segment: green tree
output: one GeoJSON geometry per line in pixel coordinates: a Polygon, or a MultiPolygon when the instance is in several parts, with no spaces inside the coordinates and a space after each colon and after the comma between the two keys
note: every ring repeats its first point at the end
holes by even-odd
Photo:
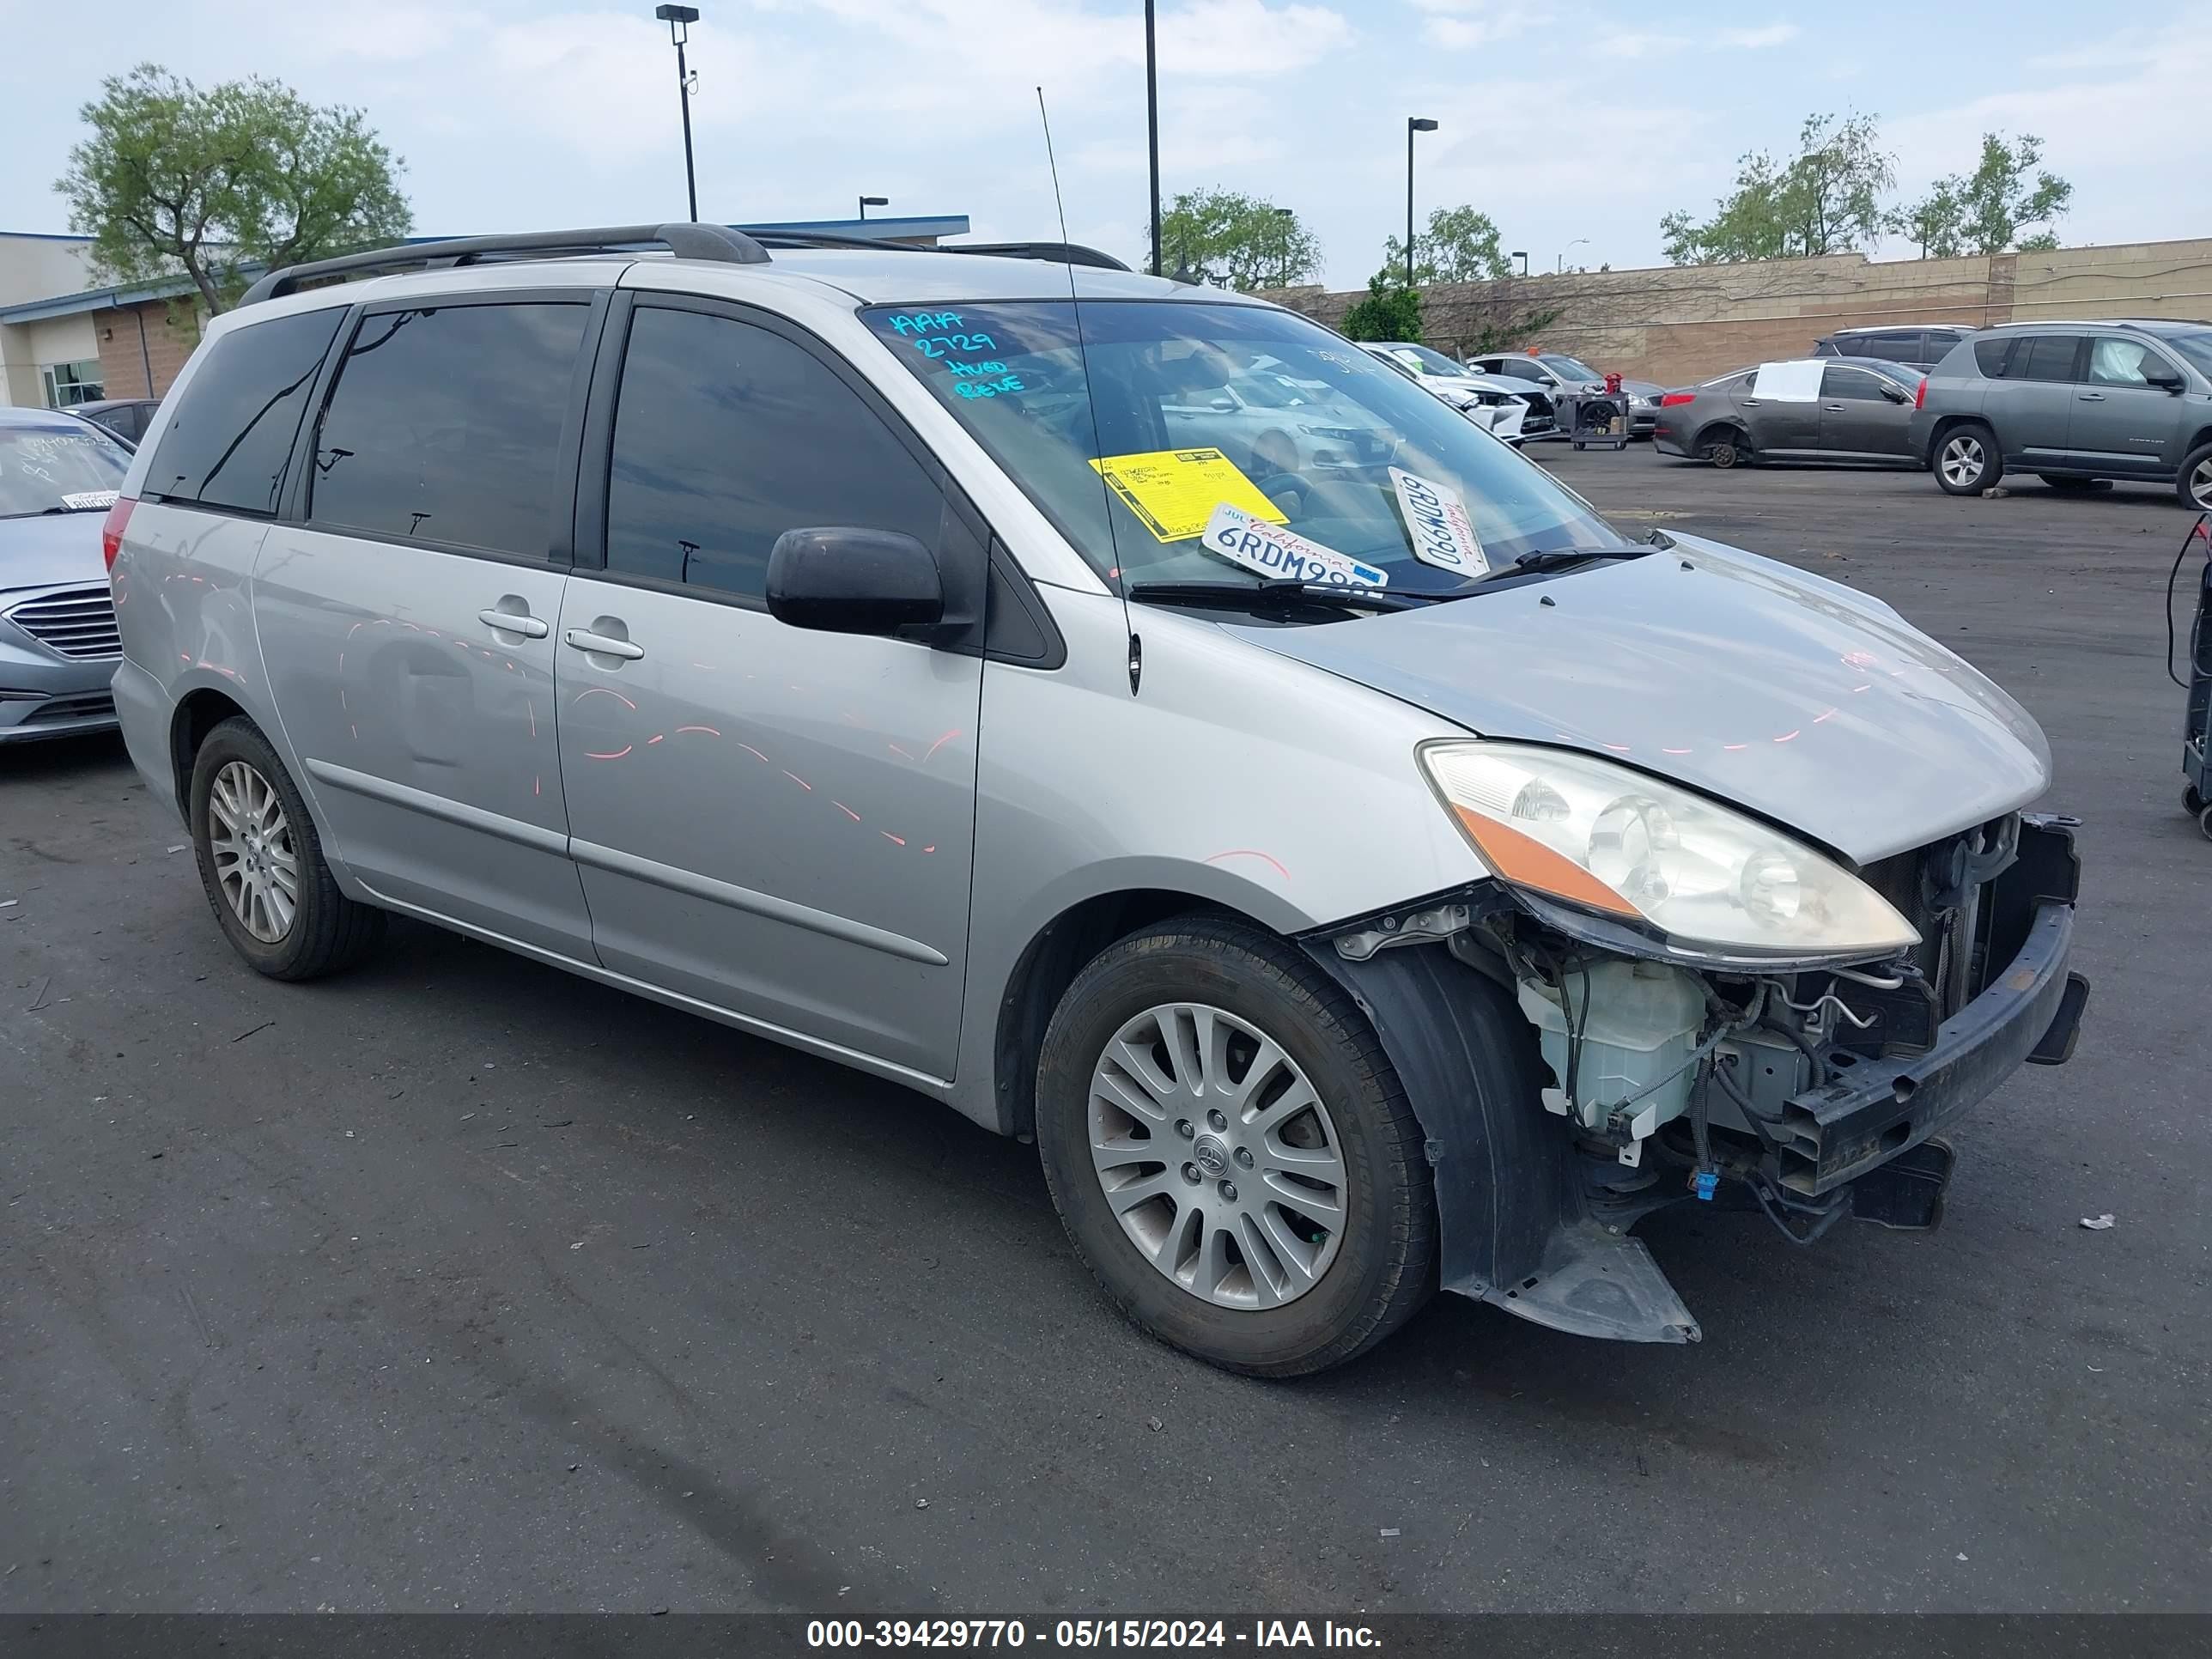
{"type": "MultiPolygon", "coordinates": [[[[1455,208],[1436,210],[1431,214],[1426,229],[1417,234],[1414,241],[1414,279],[1417,286],[1498,280],[1511,275],[1510,262],[1501,246],[1498,229],[1488,216],[1464,204],[1455,208]]],[[[1383,266],[1379,275],[1387,282],[1403,284],[1406,246],[1395,235],[1387,238],[1383,266]]]]}
{"type": "Polygon", "coordinates": [[[2000,131],[1984,133],[1978,166],[1972,174],[1939,179],[1928,197],[1904,210],[1897,227],[1920,245],[1923,257],[1954,257],[1960,254],[1993,255],[2010,250],[2037,251],[2059,246],[2051,222],[2069,210],[2073,185],[2038,166],[2044,152],[2042,140],[2029,133],[2009,143],[2000,131]],[[2023,237],[2021,230],[2039,224],[2044,228],[2023,237]]]}
{"type": "Polygon", "coordinates": [[[412,218],[397,179],[405,165],[380,143],[358,108],[313,106],[287,86],[256,76],[204,89],[149,63],[102,82],[101,96],[79,112],[91,134],[70,149],[66,172],[54,186],[69,202],[71,229],[92,236],[94,260],[102,271],[120,282],[181,274],[190,277],[210,312],[223,311],[243,285],[245,268],[296,263],[404,239],[412,218]]]}
{"type": "Polygon", "coordinates": [[[1389,283],[1380,273],[1369,280],[1368,295],[1348,308],[1341,325],[1341,332],[1355,341],[1395,341],[1418,343],[1422,339],[1422,301],[1419,291],[1389,283]]]}
{"type": "Polygon", "coordinates": [[[1717,203],[1712,217],[1701,222],[1687,211],[1670,212],[1661,220],[1666,257],[1674,264],[1692,264],[1815,256],[1869,246],[1894,222],[1881,199],[1895,184],[1894,157],[1879,147],[1875,117],[1809,115],[1801,128],[1798,153],[1785,163],[1762,151],[1741,157],[1735,191],[1717,203]]]}
{"type": "Polygon", "coordinates": [[[1313,279],[1322,268],[1321,249],[1318,241],[1291,211],[1260,198],[1218,188],[1177,194],[1162,216],[1163,270],[1186,268],[1199,281],[1222,284],[1241,291],[1288,286],[1313,279]]]}

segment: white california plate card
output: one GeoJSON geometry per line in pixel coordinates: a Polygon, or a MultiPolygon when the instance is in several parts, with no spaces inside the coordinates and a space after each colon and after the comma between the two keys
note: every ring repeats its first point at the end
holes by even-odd
{"type": "Polygon", "coordinates": [[[65,494],[61,497],[63,506],[72,510],[112,507],[116,502],[119,492],[112,490],[65,494]]]}
{"type": "Polygon", "coordinates": [[[1826,363],[1821,359],[1762,363],[1757,372],[1752,394],[1763,400],[1789,402],[1814,401],[1819,396],[1822,374],[1826,363]]]}
{"type": "Polygon", "coordinates": [[[1263,577],[1377,587],[1388,586],[1388,572],[1326,547],[1227,502],[1214,507],[1200,541],[1208,550],[1263,577]]]}
{"type": "Polygon", "coordinates": [[[1460,495],[1449,487],[1392,466],[1389,470],[1416,558],[1425,563],[1471,577],[1486,575],[1491,568],[1460,495]]]}

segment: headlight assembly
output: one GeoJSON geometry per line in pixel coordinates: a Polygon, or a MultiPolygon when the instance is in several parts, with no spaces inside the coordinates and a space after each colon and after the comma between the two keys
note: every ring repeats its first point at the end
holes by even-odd
{"type": "Polygon", "coordinates": [[[1620,921],[1642,924],[1665,935],[1673,954],[1778,965],[1863,959],[1916,944],[1920,935],[1887,901],[1830,859],[1777,830],[1686,789],[1603,761],[1564,750],[1488,742],[1454,741],[1424,744],[1419,757],[1432,786],[1485,862],[1508,884],[1620,921]]]}

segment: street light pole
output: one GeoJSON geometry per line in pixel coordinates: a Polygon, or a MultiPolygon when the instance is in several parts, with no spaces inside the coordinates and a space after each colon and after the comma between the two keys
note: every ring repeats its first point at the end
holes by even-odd
{"type": "Polygon", "coordinates": [[[1284,207],[1276,207],[1270,210],[1277,220],[1282,236],[1280,286],[1286,289],[1290,285],[1291,276],[1291,235],[1295,217],[1294,210],[1284,207]]]}
{"type": "Polygon", "coordinates": [[[698,222],[692,134],[689,112],[690,84],[684,50],[688,39],[688,25],[697,21],[700,14],[695,7],[663,3],[656,8],[655,18],[668,22],[678,57],[679,97],[684,136],[688,204],[690,222],[698,222]]]}
{"type": "Polygon", "coordinates": [[[860,220],[866,222],[866,210],[871,206],[883,207],[890,204],[889,198],[863,194],[858,197],[860,220]]]}
{"type": "Polygon", "coordinates": [[[1528,273],[1528,256],[1526,251],[1512,251],[1509,255],[1510,258],[1518,259],[1521,263],[1520,276],[1526,277],[1528,273]]]}
{"type": "Polygon", "coordinates": [[[1555,260],[1555,274],[1563,274],[1565,253],[1572,250],[1575,246],[1589,245],[1589,239],[1583,238],[1571,241],[1559,252],[1555,260]]]}
{"type": "Polygon", "coordinates": [[[1431,118],[1407,118],[1407,231],[1405,250],[1405,286],[1409,291],[1414,288],[1414,136],[1417,132],[1437,131],[1439,123],[1431,118]]]}
{"type": "Polygon", "coordinates": [[[1150,169],[1151,273],[1157,277],[1162,274],[1162,231],[1155,4],[1155,0],[1146,0],[1145,16],[1149,164],[1150,169]]]}

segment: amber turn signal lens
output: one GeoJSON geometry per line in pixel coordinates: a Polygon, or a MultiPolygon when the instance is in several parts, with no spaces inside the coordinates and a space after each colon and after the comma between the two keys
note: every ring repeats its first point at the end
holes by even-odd
{"type": "Polygon", "coordinates": [[[1640,912],[1618,892],[1566,858],[1527,834],[1455,802],[1451,807],[1462,827],[1497,874],[1508,882],[1613,915],[1636,918],[1640,912]]]}

